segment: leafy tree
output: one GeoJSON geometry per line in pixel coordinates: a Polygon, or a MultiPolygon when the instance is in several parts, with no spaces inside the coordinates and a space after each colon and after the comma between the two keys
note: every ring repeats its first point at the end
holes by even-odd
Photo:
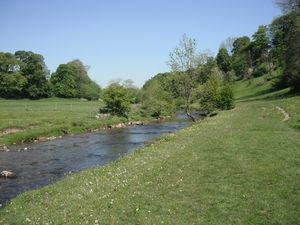
{"type": "Polygon", "coordinates": [[[277,0],[276,2],[279,7],[281,8],[284,13],[297,12],[299,13],[300,11],[300,1],[298,0],[277,0]]]}
{"type": "Polygon", "coordinates": [[[18,98],[22,97],[23,92],[23,88],[26,86],[27,82],[26,78],[19,73],[4,73],[0,72],[0,95],[1,97],[10,98],[18,98]]]}
{"type": "Polygon", "coordinates": [[[213,69],[213,68],[217,67],[217,62],[214,57],[208,57],[205,63],[199,67],[194,70],[194,71],[196,75],[196,81],[201,84],[205,83],[208,79],[208,78],[211,73],[213,69]]]}
{"type": "Polygon", "coordinates": [[[196,77],[194,71],[197,65],[197,60],[198,58],[196,52],[197,47],[196,40],[189,38],[185,35],[180,41],[178,46],[170,54],[170,58],[168,63],[171,68],[173,72],[180,74],[180,82],[182,83],[183,91],[181,94],[185,101],[185,107],[184,105],[186,115],[192,120],[195,121],[195,119],[190,112],[190,107],[192,99],[192,94],[196,86],[196,81],[195,83],[196,77]]]}
{"type": "Polygon", "coordinates": [[[202,89],[200,91],[200,102],[201,110],[206,111],[208,114],[216,109],[229,109],[233,108],[233,93],[232,88],[229,83],[224,80],[223,77],[222,73],[219,69],[215,67],[212,71],[212,72],[207,81],[202,85],[202,89]]]}
{"type": "Polygon", "coordinates": [[[230,71],[231,67],[230,69],[231,63],[231,57],[230,57],[226,48],[221,48],[218,53],[216,59],[218,65],[221,70],[226,73],[229,71],[230,71]]]}
{"type": "Polygon", "coordinates": [[[59,65],[55,73],[52,74],[50,79],[52,86],[52,90],[55,96],[59,97],[70,98],[86,98],[90,100],[99,98],[100,88],[95,82],[90,79],[87,73],[87,69],[80,60],[74,60],[66,64],[59,65]]]}
{"type": "Polygon", "coordinates": [[[0,95],[1,97],[10,98],[18,98],[22,97],[24,88],[27,84],[27,80],[24,76],[20,74],[19,69],[19,63],[18,61],[13,54],[0,52],[0,95]]]}
{"type": "Polygon", "coordinates": [[[74,74],[76,73],[73,67],[67,64],[62,64],[60,65],[59,65],[55,73],[52,74],[50,79],[52,86],[52,90],[55,96],[65,98],[76,98],[80,97],[80,90],[78,87],[79,80],[77,78],[74,74]]]}
{"type": "Polygon", "coordinates": [[[258,29],[253,35],[252,50],[252,55],[255,65],[260,65],[258,64],[263,63],[265,58],[267,57],[270,46],[269,45],[269,38],[268,33],[267,26],[260,25],[258,29]]]}
{"type": "Polygon", "coordinates": [[[31,98],[35,98],[48,97],[50,92],[49,81],[48,83],[49,72],[45,63],[44,60],[43,56],[39,54],[36,54],[30,51],[16,51],[15,54],[16,59],[19,60],[19,65],[20,73],[28,80],[24,89],[24,95],[27,97],[31,98]]]}
{"type": "Polygon", "coordinates": [[[241,79],[247,77],[251,77],[252,73],[253,66],[252,64],[251,49],[251,45],[250,38],[246,36],[242,36],[244,37],[237,38],[234,42],[233,44],[233,48],[232,53],[233,51],[232,60],[232,68],[235,72],[237,77],[241,79]]]}
{"type": "Polygon", "coordinates": [[[122,86],[127,89],[128,96],[130,100],[130,103],[135,104],[136,104],[140,103],[142,99],[142,95],[140,89],[135,86],[133,81],[131,79],[127,79],[122,82],[122,86]]]}
{"type": "Polygon", "coordinates": [[[101,89],[97,83],[91,80],[89,81],[83,85],[82,96],[87,99],[90,100],[98,100],[100,96],[101,90],[101,89]]]}
{"type": "Polygon", "coordinates": [[[280,1],[283,5],[283,11],[287,11],[289,13],[274,20],[271,25],[272,43],[273,47],[272,51],[273,57],[278,60],[274,61],[283,69],[283,73],[275,84],[275,87],[284,87],[291,86],[295,91],[300,91],[300,12],[299,1],[285,0],[280,1]]]}
{"type": "Polygon", "coordinates": [[[143,89],[142,108],[144,111],[144,115],[149,115],[153,117],[159,118],[161,117],[170,116],[174,113],[176,109],[172,95],[172,93],[165,91],[157,80],[151,80],[151,82],[148,82],[146,86],[145,85],[143,89]]]}
{"type": "Polygon", "coordinates": [[[238,38],[233,37],[229,37],[221,43],[220,48],[225,48],[227,50],[228,54],[231,54],[233,49],[233,45],[234,41],[238,38]]]}
{"type": "Polygon", "coordinates": [[[249,37],[245,36],[237,38],[236,39],[233,43],[233,47],[232,52],[234,54],[238,54],[244,52],[248,49],[251,42],[249,37]]]}
{"type": "Polygon", "coordinates": [[[102,98],[105,104],[107,111],[113,115],[127,117],[127,113],[129,112],[130,108],[130,101],[126,88],[118,84],[112,84],[107,88],[106,88],[103,92],[102,98]]]}

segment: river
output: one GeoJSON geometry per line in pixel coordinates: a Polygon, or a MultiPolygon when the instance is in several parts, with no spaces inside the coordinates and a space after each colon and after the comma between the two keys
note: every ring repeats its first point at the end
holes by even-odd
{"type": "Polygon", "coordinates": [[[180,120],[158,123],[147,124],[142,126],[131,126],[126,128],[106,130],[96,132],[80,134],[72,136],[66,136],[62,138],[46,142],[23,145],[10,146],[11,151],[7,152],[0,152],[0,171],[5,170],[11,170],[15,172],[17,177],[13,179],[0,178],[0,207],[4,206],[13,198],[25,191],[38,188],[54,182],[63,177],[69,174],[85,169],[106,164],[116,159],[125,154],[129,153],[135,149],[144,145],[144,143],[167,133],[175,131],[187,126],[190,123],[185,119],[180,120]]]}

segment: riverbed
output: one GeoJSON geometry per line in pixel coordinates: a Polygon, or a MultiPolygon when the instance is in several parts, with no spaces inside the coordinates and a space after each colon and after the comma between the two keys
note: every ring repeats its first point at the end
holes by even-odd
{"type": "Polygon", "coordinates": [[[117,129],[104,130],[96,132],[80,134],[71,136],[66,136],[62,138],[46,142],[32,144],[11,146],[9,152],[0,152],[0,171],[5,170],[11,170],[15,172],[17,177],[13,179],[0,178],[0,207],[5,206],[9,201],[20,193],[47,185],[54,182],[63,177],[81,170],[97,166],[100,166],[118,159],[122,155],[127,154],[142,146],[147,142],[164,134],[175,131],[187,126],[189,122],[181,117],[181,119],[175,121],[151,123],[141,126],[130,126],[125,128],[117,129]]]}

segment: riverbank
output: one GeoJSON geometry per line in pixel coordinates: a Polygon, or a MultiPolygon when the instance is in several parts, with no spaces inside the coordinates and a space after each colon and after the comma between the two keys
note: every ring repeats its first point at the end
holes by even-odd
{"type": "MultiPolygon", "coordinates": [[[[52,99],[30,100],[23,99],[21,100],[8,100],[0,99],[0,112],[1,116],[0,121],[0,149],[6,150],[6,145],[10,145],[18,143],[31,142],[38,142],[56,139],[67,134],[74,134],[93,131],[106,128],[118,124],[128,123],[128,120],[124,118],[114,117],[98,118],[98,111],[102,103],[98,101],[84,101],[77,99],[68,99],[50,98],[52,99]]],[[[145,118],[135,115],[130,115],[129,121],[134,121],[136,122],[142,120],[146,122],[151,120],[149,118],[145,118]]]]}
{"type": "Polygon", "coordinates": [[[299,190],[300,182],[299,175],[300,145],[299,114],[300,96],[284,98],[279,92],[259,99],[242,98],[233,110],[219,113],[216,117],[206,119],[178,132],[169,134],[126,156],[115,162],[99,168],[90,169],[68,177],[54,184],[38,190],[25,193],[16,198],[6,207],[0,210],[0,224],[62,224],[297,224],[300,219],[298,211],[300,203],[299,190]],[[279,107],[289,114],[289,120],[283,121],[284,115],[275,107],[279,107]]]}

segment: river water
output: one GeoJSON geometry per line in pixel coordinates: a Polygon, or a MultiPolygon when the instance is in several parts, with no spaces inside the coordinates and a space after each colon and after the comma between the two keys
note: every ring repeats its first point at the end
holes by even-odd
{"type": "Polygon", "coordinates": [[[128,153],[141,146],[146,142],[167,133],[175,131],[187,126],[190,123],[186,120],[182,119],[181,120],[159,123],[153,123],[141,126],[131,126],[126,128],[118,129],[104,130],[97,132],[80,134],[72,136],[66,136],[61,139],[45,142],[32,144],[13,146],[10,147],[11,151],[7,152],[0,152],[0,171],[5,170],[11,170],[15,172],[17,177],[13,179],[0,178],[0,207],[4,206],[13,198],[25,191],[38,188],[54,182],[68,174],[73,173],[88,168],[103,165],[117,159],[121,156],[128,153]],[[28,150],[24,151],[25,147],[28,150]]]}

